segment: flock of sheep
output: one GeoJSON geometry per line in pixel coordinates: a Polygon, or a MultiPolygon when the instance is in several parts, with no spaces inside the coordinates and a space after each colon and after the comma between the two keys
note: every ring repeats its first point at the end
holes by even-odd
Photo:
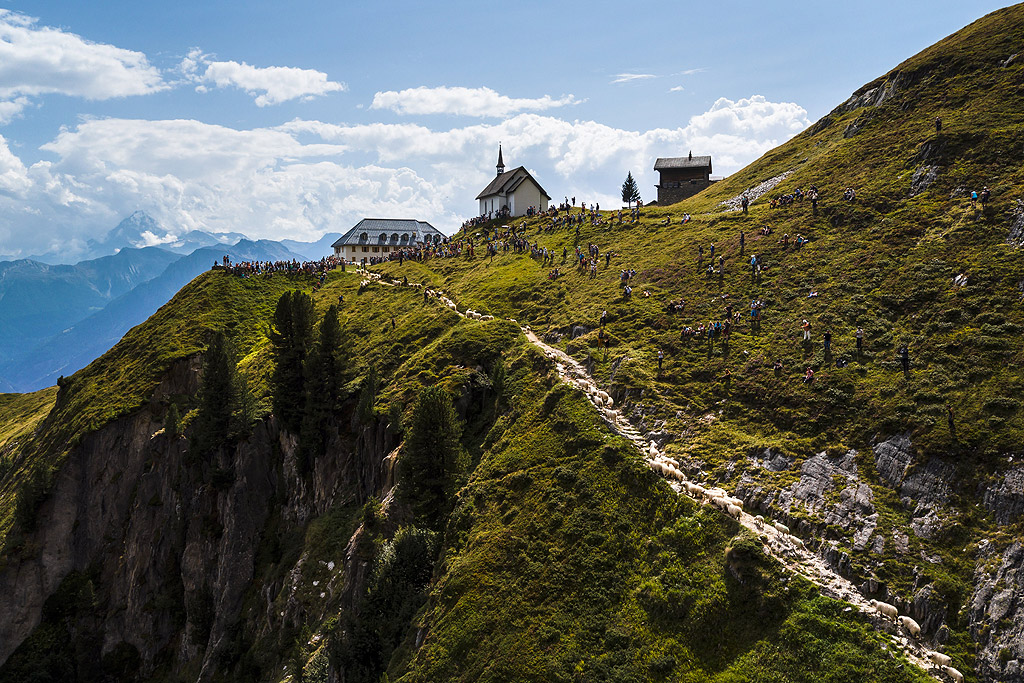
{"type": "MultiPolygon", "coordinates": [[[[614,401],[610,394],[599,388],[594,380],[574,360],[536,341],[536,343],[555,364],[559,376],[582,391],[595,406],[611,427],[635,443],[643,439],[614,406],[614,401]],[[572,364],[572,371],[567,371],[566,364],[572,364]]],[[[742,523],[743,519],[743,501],[716,487],[708,488],[689,480],[673,460],[665,456],[652,441],[645,450],[646,460],[651,469],[667,479],[679,482],[679,488],[694,499],[710,505],[742,523]]],[[[894,605],[872,599],[869,604],[882,616],[894,620],[915,640],[920,639],[921,627],[913,618],[900,614],[894,605]]],[[[964,678],[961,672],[951,666],[951,657],[935,651],[927,651],[927,658],[955,683],[963,683],[964,678]]],[[[444,306],[467,318],[482,321],[494,320],[494,316],[467,309],[465,313],[460,312],[456,304],[441,292],[427,289],[426,296],[435,298],[444,306]]],[[[789,543],[792,547],[801,549],[805,547],[803,540],[791,534],[790,528],[775,520],[771,525],[779,540],[789,543]]],[[[757,530],[764,530],[768,523],[761,514],[752,519],[757,530]]],[[[363,271],[367,277],[382,281],[381,274],[363,271]]],[[[370,284],[370,279],[360,281],[360,291],[370,284]]],[[[393,280],[387,284],[402,285],[403,281],[393,280]]],[[[524,331],[529,332],[529,327],[523,326],[524,331]]],[[[510,317],[509,322],[519,324],[510,317]]],[[[424,286],[416,284],[417,289],[424,286]]]]}

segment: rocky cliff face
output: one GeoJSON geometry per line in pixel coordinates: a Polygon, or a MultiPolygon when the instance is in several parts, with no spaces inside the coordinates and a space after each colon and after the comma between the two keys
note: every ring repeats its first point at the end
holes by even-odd
{"type": "MultiPolygon", "coordinates": [[[[176,364],[156,391],[150,405],[87,436],[69,455],[39,513],[37,528],[19,556],[9,558],[0,576],[0,663],[4,662],[40,623],[43,605],[71,572],[88,572],[95,578],[103,654],[125,643],[138,651],[145,672],[158,662],[175,669],[187,664],[200,672],[198,680],[209,680],[219,663],[218,657],[238,645],[243,604],[252,590],[260,593],[268,607],[289,577],[261,586],[254,576],[258,552],[267,535],[267,524],[272,515],[300,535],[306,522],[340,503],[359,503],[383,491],[390,469],[383,466],[394,440],[382,424],[360,425],[351,417],[307,476],[299,476],[296,465],[297,440],[270,419],[257,424],[249,438],[206,462],[189,457],[184,437],[163,435],[161,400],[171,394],[193,394],[198,386],[199,358],[176,364]]],[[[271,633],[287,620],[301,620],[297,605],[275,613],[268,609],[247,613],[246,632],[271,633]]],[[[338,557],[336,575],[341,583],[345,557],[338,557]]],[[[302,573],[302,557],[295,569],[302,573]]]]}
{"type": "MultiPolygon", "coordinates": [[[[949,528],[968,523],[960,519],[965,493],[961,474],[948,458],[920,456],[906,433],[877,441],[868,452],[847,451],[841,454],[816,453],[798,462],[769,450],[751,453],[745,460],[727,465],[722,483],[732,488],[750,508],[782,520],[802,535],[837,572],[858,581],[863,594],[894,605],[919,622],[925,639],[940,649],[950,640],[952,628],[966,629],[975,646],[978,680],[1024,682],[1024,544],[1015,542],[1008,546],[975,537],[968,543],[978,548],[973,574],[965,578],[970,591],[959,614],[960,605],[949,605],[936,586],[931,569],[945,564],[933,544],[944,544],[949,528]],[[871,569],[894,557],[910,568],[912,581],[900,591],[874,576],[871,569]],[[894,510],[907,522],[881,519],[892,503],[880,503],[879,498],[893,495],[899,500],[894,510]]],[[[1024,465],[1014,465],[1012,456],[1007,467],[980,484],[968,506],[984,505],[999,528],[1016,524],[1024,517],[1024,465]]]]}
{"type": "Polygon", "coordinates": [[[983,547],[974,579],[974,589],[968,608],[971,634],[978,646],[976,669],[980,679],[1016,683],[1024,680],[1024,570],[1024,543],[1017,541],[1001,553],[983,547]]]}

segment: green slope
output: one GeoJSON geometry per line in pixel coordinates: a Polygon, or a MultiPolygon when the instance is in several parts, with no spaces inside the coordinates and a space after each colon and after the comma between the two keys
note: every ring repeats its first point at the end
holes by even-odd
{"type": "Polygon", "coordinates": [[[676,436],[667,452],[713,479],[735,483],[745,476],[767,493],[789,487],[805,459],[818,452],[838,455],[855,448],[858,477],[871,485],[880,521],[876,533],[887,540],[882,555],[852,550],[851,531],[825,525],[822,514],[796,507],[789,518],[811,540],[835,540],[851,555],[857,576],[874,576],[905,596],[927,581],[936,584],[955,635],[950,647],[969,654],[963,606],[975,568],[972,542],[986,537],[1004,547],[1024,529],[1020,521],[997,528],[980,503],[984,486],[1000,477],[1024,439],[1024,336],[1024,256],[1008,239],[1024,189],[1019,153],[1024,146],[1024,63],[1019,58],[1002,67],[1024,42],[1024,5],[990,14],[911,59],[863,89],[807,131],[694,198],[673,206],[645,209],[640,224],[583,226],[578,239],[570,229],[545,230],[547,219],[517,220],[531,242],[552,249],[560,266],[562,249],[594,243],[602,248],[601,268],[595,280],[573,270],[557,281],[547,280],[548,267],[524,254],[500,253],[493,262],[480,256],[381,266],[383,272],[435,285],[451,293],[462,306],[530,323],[539,334],[561,334],[561,347],[593,367],[593,375],[652,430],[664,428],[676,436]],[[905,505],[875,471],[872,444],[896,434],[911,436],[915,467],[934,459],[950,469],[951,496],[940,511],[943,522],[932,539],[910,535],[906,553],[894,549],[892,532],[909,528],[915,505],[905,505]],[[744,316],[727,344],[681,338],[683,328],[721,319],[729,302],[744,316]],[[720,203],[763,181],[790,172],[789,176],[745,214],[726,211],[720,203]],[[815,184],[822,194],[816,213],[808,201],[770,209],[769,198],[815,184]],[[768,449],[795,462],[781,473],[750,465],[750,457],[768,449]],[[599,347],[596,330],[602,309],[609,311],[610,350],[599,347]],[[623,297],[618,274],[625,267],[637,270],[632,300],[623,297]],[[972,208],[967,193],[987,185],[993,192],[988,208],[972,208]],[[725,259],[724,273],[704,274],[711,243],[725,259]],[[934,167],[934,182],[911,193],[912,178],[924,167],[934,167]],[[764,300],[761,328],[750,328],[748,312],[751,299],[764,300]],[[912,370],[904,377],[896,352],[908,344],[912,370]],[[865,354],[856,355],[853,332],[859,324],[866,334],[865,354]],[[801,344],[801,320],[812,322],[813,343],[801,344]],[[665,304],[678,298],[687,302],[683,313],[666,313],[665,304]],[[759,255],[765,268],[756,276],[747,265],[752,254],[759,255]],[[830,355],[821,346],[825,329],[834,335],[830,355]],[[657,349],[666,351],[665,372],[657,372],[657,349]],[[811,241],[799,250],[791,243],[799,233],[811,241]],[[857,189],[855,202],[842,199],[846,187],[857,189]],[[801,381],[807,367],[816,372],[813,384],[801,381]],[[610,268],[604,268],[604,252],[615,252],[610,268]],[[591,330],[570,340],[577,324],[591,330]],[[934,118],[943,119],[942,133],[935,132],[934,118]],[[939,560],[920,566],[923,554],[939,560]],[[698,266],[698,244],[706,251],[698,266]]]}

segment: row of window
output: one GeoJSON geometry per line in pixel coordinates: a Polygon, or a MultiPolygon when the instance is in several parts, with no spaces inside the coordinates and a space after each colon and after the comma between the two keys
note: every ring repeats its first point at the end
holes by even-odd
{"type": "MultiPolygon", "coordinates": [[[[400,235],[397,233],[393,233],[390,237],[391,242],[409,243],[411,235],[404,233],[400,235]]],[[[442,236],[438,235],[424,235],[424,241],[429,242],[440,242],[442,236]]],[[[378,238],[379,243],[384,243],[388,241],[388,235],[381,233],[378,238]]],[[[369,238],[368,233],[365,232],[360,234],[360,242],[367,242],[369,238]]]]}

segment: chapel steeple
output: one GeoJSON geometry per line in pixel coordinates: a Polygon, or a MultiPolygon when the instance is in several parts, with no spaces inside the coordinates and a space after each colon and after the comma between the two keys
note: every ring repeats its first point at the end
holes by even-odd
{"type": "Polygon", "coordinates": [[[504,173],[505,167],[503,160],[501,147],[501,143],[499,143],[499,152],[498,159],[496,167],[497,171],[497,175],[501,176],[500,175],[504,173]]]}

